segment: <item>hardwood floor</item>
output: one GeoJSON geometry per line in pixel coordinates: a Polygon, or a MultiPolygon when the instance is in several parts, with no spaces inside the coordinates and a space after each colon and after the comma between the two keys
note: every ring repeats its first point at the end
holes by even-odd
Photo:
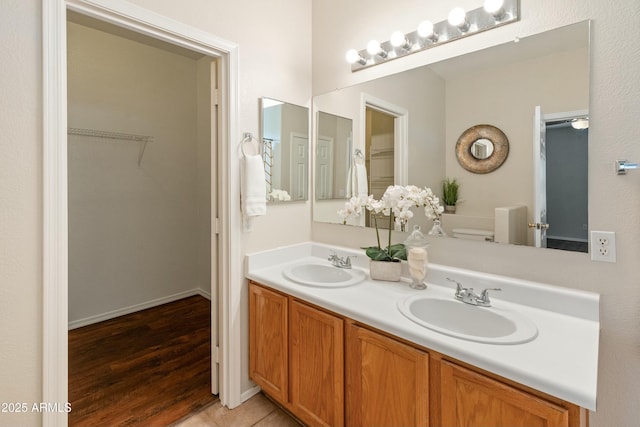
{"type": "Polygon", "coordinates": [[[218,398],[210,393],[210,371],[211,360],[210,331],[210,301],[200,296],[194,296],[172,303],[69,331],[69,396],[72,409],[69,415],[69,425],[74,426],[166,426],[215,402],[218,398]]]}

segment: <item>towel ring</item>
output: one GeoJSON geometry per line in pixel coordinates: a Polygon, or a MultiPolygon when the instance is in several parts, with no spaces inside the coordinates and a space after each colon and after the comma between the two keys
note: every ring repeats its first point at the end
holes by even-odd
{"type": "Polygon", "coordinates": [[[261,155],[263,152],[263,145],[260,140],[256,138],[253,134],[249,132],[245,132],[243,135],[243,139],[241,140],[240,145],[241,152],[244,157],[248,157],[245,151],[245,143],[254,141],[257,142],[258,146],[258,155],[261,155]]]}

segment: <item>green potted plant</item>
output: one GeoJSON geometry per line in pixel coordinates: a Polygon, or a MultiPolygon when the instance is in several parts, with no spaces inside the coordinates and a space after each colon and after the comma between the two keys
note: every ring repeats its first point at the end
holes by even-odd
{"type": "Polygon", "coordinates": [[[450,213],[455,213],[459,195],[459,185],[456,179],[447,178],[443,182],[443,200],[445,204],[445,212],[450,213]]]}

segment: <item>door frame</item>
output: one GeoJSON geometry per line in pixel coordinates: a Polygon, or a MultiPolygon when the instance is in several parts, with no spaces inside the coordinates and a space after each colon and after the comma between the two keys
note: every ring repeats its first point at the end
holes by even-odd
{"type": "MultiPolygon", "coordinates": [[[[219,61],[220,67],[218,161],[216,166],[219,176],[218,184],[219,236],[220,240],[218,281],[219,355],[220,373],[219,397],[223,405],[233,408],[241,404],[241,363],[237,355],[241,354],[240,287],[232,284],[242,282],[241,229],[239,201],[239,157],[232,141],[239,140],[238,111],[238,45],[123,0],[42,0],[43,144],[43,243],[42,387],[42,401],[64,405],[68,400],[68,230],[67,155],[67,100],[66,13],[67,9],[214,57],[219,61]]],[[[68,421],[67,413],[46,412],[42,414],[43,426],[66,426],[68,421]]]]}

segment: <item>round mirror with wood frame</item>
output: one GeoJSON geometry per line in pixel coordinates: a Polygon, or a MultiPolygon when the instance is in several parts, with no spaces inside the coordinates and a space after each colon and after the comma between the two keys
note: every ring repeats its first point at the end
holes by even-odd
{"type": "Polygon", "coordinates": [[[492,172],[501,166],[507,158],[509,150],[509,142],[507,137],[501,130],[494,126],[485,124],[473,126],[462,133],[456,144],[456,156],[458,161],[463,168],[473,173],[482,174],[492,172]]]}

